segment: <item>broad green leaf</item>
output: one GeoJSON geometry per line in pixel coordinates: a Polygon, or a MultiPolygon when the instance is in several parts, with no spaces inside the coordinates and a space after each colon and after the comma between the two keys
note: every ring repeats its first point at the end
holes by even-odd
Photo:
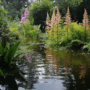
{"type": "Polygon", "coordinates": [[[19,41],[18,43],[17,43],[10,48],[10,52],[9,57],[10,57],[9,62],[9,66],[11,63],[11,61],[14,56],[17,49],[20,43],[19,41]]]}
{"type": "Polygon", "coordinates": [[[24,53],[21,53],[17,55],[12,59],[12,61],[16,61],[18,57],[22,54],[24,53]]]}
{"type": "Polygon", "coordinates": [[[14,56],[19,44],[21,43],[19,42],[14,45],[10,47],[9,48],[6,53],[5,57],[6,63],[8,63],[10,66],[11,62],[11,61],[14,56]]]}
{"type": "Polygon", "coordinates": [[[10,52],[10,48],[6,51],[5,58],[6,63],[8,63],[9,56],[10,52]]]}
{"type": "Polygon", "coordinates": [[[4,52],[4,50],[1,43],[0,46],[0,54],[3,54],[4,52]]]}
{"type": "Polygon", "coordinates": [[[4,76],[4,74],[2,70],[0,68],[0,76],[4,76]]]}
{"type": "Polygon", "coordinates": [[[2,40],[2,47],[5,48],[6,44],[6,39],[3,35],[2,40]]]}

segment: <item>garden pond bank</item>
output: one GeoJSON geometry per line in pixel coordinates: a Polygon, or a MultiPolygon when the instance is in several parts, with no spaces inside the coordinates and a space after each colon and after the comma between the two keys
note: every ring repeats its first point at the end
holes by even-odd
{"type": "Polygon", "coordinates": [[[22,61],[18,63],[17,64],[19,68],[17,72],[16,73],[12,75],[8,75],[4,78],[5,77],[0,77],[0,90],[90,90],[90,55],[89,53],[85,53],[79,50],[75,51],[71,50],[66,51],[68,50],[59,49],[55,48],[56,49],[46,47],[45,48],[46,44],[40,43],[33,43],[33,46],[31,56],[31,63],[26,63],[22,61]]]}

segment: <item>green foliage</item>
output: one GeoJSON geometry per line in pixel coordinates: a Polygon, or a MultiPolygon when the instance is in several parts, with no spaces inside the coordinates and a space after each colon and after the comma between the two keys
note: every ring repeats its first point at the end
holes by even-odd
{"type": "MultiPolygon", "coordinates": [[[[78,25],[77,22],[75,22],[71,23],[68,27],[68,39],[67,36],[67,25],[63,25],[62,27],[63,22],[60,26],[54,26],[54,28],[50,30],[46,30],[48,31],[46,33],[48,34],[43,35],[44,39],[47,44],[52,46],[52,45],[56,46],[54,45],[61,45],[69,47],[81,48],[84,44],[85,46],[85,31],[83,26],[82,25],[78,25]]],[[[89,42],[90,40],[90,30],[88,27],[88,30],[86,32],[86,42],[89,42]]]]}
{"type": "Polygon", "coordinates": [[[77,49],[82,47],[85,43],[83,41],[76,39],[77,40],[73,40],[69,43],[68,43],[66,47],[69,48],[77,48],[77,49]]]}
{"type": "Polygon", "coordinates": [[[4,74],[2,70],[0,68],[0,76],[4,76],[4,74]]]}
{"type": "MultiPolygon", "coordinates": [[[[21,14],[20,9],[23,7],[25,7],[26,2],[25,4],[26,0],[17,0],[19,1],[15,0],[1,0],[4,7],[4,8],[8,10],[8,15],[11,15],[14,20],[17,15],[18,15],[19,18],[21,18],[21,14]]],[[[28,4],[28,2],[26,3],[28,4]]],[[[28,6],[29,5],[27,5],[27,6],[28,6]]]]}
{"type": "Polygon", "coordinates": [[[7,12],[0,4],[0,30],[2,30],[2,28],[6,28],[7,26],[6,18],[7,16],[7,12]]]}
{"type": "Polygon", "coordinates": [[[82,47],[83,51],[84,49],[88,49],[89,53],[90,51],[90,43],[85,43],[87,44],[82,47]]]}
{"type": "Polygon", "coordinates": [[[20,10],[20,11],[22,15],[25,11],[25,7],[22,7],[20,10]]]}
{"type": "Polygon", "coordinates": [[[30,37],[31,38],[35,38],[39,37],[39,36],[40,30],[39,32],[40,25],[35,26],[37,25],[32,25],[33,23],[33,21],[27,21],[29,22],[26,21],[25,23],[21,23],[21,25],[19,20],[17,21],[18,20],[13,20],[13,22],[10,21],[9,24],[9,30],[11,31],[9,36],[10,36],[12,42],[16,40],[22,40],[23,36],[24,38],[30,37]],[[24,37],[24,36],[25,36],[26,37],[24,37]]]}
{"type": "Polygon", "coordinates": [[[65,32],[66,28],[67,27],[62,27],[62,25],[60,26],[54,26],[54,28],[50,30],[47,30],[49,42],[51,39],[52,44],[60,44],[64,42],[65,40],[66,42],[66,30],[65,32]],[[58,32],[57,33],[57,31],[58,31],[58,32]]]}
{"type": "MultiPolygon", "coordinates": [[[[80,40],[84,42],[85,40],[85,30],[83,26],[79,25],[75,22],[76,23],[72,23],[70,26],[70,32],[69,39],[71,40],[75,40],[76,39],[80,40]]],[[[88,30],[90,29],[86,30],[86,42],[89,42],[90,38],[90,33],[89,35],[90,30],[88,30]]]]}
{"type": "Polygon", "coordinates": [[[36,38],[39,34],[39,32],[40,24],[39,26],[31,25],[31,22],[29,20],[28,22],[22,23],[22,31],[24,32],[24,36],[27,37],[34,38],[36,35],[36,38]]]}
{"type": "Polygon", "coordinates": [[[21,38],[21,33],[23,36],[24,32],[23,34],[22,24],[21,26],[20,21],[14,20],[12,21],[14,22],[9,21],[9,29],[11,32],[10,31],[11,42],[12,42],[19,39],[21,40],[22,36],[21,38]]]}
{"type": "Polygon", "coordinates": [[[33,19],[34,19],[34,24],[37,25],[41,25],[40,29],[44,32],[45,30],[45,26],[46,26],[45,22],[46,18],[46,13],[49,12],[50,12],[52,5],[52,3],[48,0],[45,0],[41,1],[37,1],[33,2],[31,6],[29,8],[29,17],[28,17],[30,21],[33,19]]]}
{"type": "MultiPolygon", "coordinates": [[[[80,5],[80,3],[84,0],[67,0],[69,1],[65,0],[57,0],[54,2],[54,6],[57,6],[62,7],[75,5],[80,5]],[[61,4],[61,2],[62,2],[62,3],[61,4]]],[[[53,1],[55,0],[51,0],[49,1],[53,1]]]]}
{"type": "Polygon", "coordinates": [[[78,39],[79,40],[84,41],[85,35],[84,34],[84,30],[83,26],[79,25],[75,22],[74,24],[73,22],[70,26],[69,33],[69,39],[72,40],[78,39]]]}
{"type": "MultiPolygon", "coordinates": [[[[13,59],[14,58],[16,58],[14,56],[19,44],[21,43],[19,42],[12,46],[13,45],[7,45],[6,38],[4,37],[2,37],[2,41],[0,45],[0,51],[1,57],[0,55],[1,64],[4,60],[8,67],[9,66],[10,66],[13,59]]],[[[17,56],[16,55],[16,57],[17,57],[17,56]]]]}
{"type": "Polygon", "coordinates": [[[8,49],[5,55],[5,60],[6,62],[10,67],[12,59],[14,56],[19,44],[21,43],[19,42],[17,43],[16,44],[12,46],[8,46],[8,49]]]}

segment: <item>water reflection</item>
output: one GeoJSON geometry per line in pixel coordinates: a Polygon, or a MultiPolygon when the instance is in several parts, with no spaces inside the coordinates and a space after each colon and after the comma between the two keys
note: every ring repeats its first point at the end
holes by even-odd
{"type": "Polygon", "coordinates": [[[89,90],[90,88],[89,84],[90,82],[90,73],[89,68],[90,70],[90,64],[89,64],[90,62],[88,56],[89,56],[88,54],[84,54],[84,55],[77,51],[78,52],[66,51],[68,52],[64,51],[57,50],[59,51],[55,51],[52,49],[53,50],[47,49],[46,52],[46,59],[48,63],[50,63],[48,66],[48,68],[50,68],[52,72],[48,71],[51,73],[53,74],[51,75],[58,76],[65,76],[62,78],[60,78],[66,81],[62,83],[64,84],[63,85],[68,89],[65,90],[89,90]],[[55,71],[56,69],[56,73],[55,71]]]}
{"type": "Polygon", "coordinates": [[[30,63],[27,63],[27,65],[24,63],[18,65],[20,69],[21,70],[19,70],[15,73],[12,75],[8,75],[4,77],[0,77],[0,90],[27,90],[25,89],[30,90],[32,87],[33,89],[33,84],[37,82],[37,77],[35,78],[34,76],[33,65],[30,65],[30,63]]]}
{"type": "Polygon", "coordinates": [[[80,74],[79,78],[81,79],[85,77],[86,71],[86,63],[81,63],[80,69],[81,69],[79,74],[80,74]]]}
{"type": "Polygon", "coordinates": [[[77,52],[72,51],[56,50],[47,48],[45,49],[43,44],[37,44],[39,45],[35,45],[34,51],[32,55],[32,63],[24,63],[18,64],[18,65],[20,69],[15,75],[14,73],[11,77],[10,75],[2,78],[0,76],[0,89],[3,90],[89,90],[90,88],[90,55],[88,54],[81,53],[81,51],[75,51],[77,52]]]}

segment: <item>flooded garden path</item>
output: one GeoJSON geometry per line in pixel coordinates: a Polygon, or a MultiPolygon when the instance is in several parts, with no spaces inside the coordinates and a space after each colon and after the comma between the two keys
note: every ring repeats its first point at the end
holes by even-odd
{"type": "MultiPolygon", "coordinates": [[[[33,44],[29,46],[31,46],[33,45],[31,56],[31,63],[27,63],[23,62],[17,63],[18,67],[20,68],[18,72],[14,75],[10,76],[9,74],[4,81],[3,77],[1,81],[0,82],[0,90],[90,90],[90,55],[89,53],[85,53],[81,51],[66,50],[54,48],[49,48],[44,46],[47,44],[39,43],[31,43],[33,44]]],[[[27,47],[30,48],[32,48],[31,47],[27,47]]]]}

